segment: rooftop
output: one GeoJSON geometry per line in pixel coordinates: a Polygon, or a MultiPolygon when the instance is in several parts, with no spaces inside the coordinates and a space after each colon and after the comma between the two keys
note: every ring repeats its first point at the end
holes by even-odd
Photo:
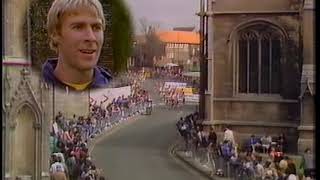
{"type": "Polygon", "coordinates": [[[159,38],[162,42],[169,43],[175,43],[192,44],[200,44],[200,37],[199,33],[195,32],[181,31],[159,31],[161,32],[157,32],[157,34],[159,38]]]}

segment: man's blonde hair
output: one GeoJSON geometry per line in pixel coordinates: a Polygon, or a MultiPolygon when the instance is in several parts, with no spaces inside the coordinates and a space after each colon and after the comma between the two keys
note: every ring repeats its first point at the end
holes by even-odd
{"type": "Polygon", "coordinates": [[[92,11],[96,13],[97,17],[101,19],[102,20],[103,30],[105,30],[105,20],[102,6],[99,0],[55,0],[52,4],[49,10],[47,18],[47,27],[48,33],[50,40],[49,44],[51,49],[57,51],[57,43],[53,38],[54,33],[59,33],[59,31],[61,27],[61,22],[63,15],[74,10],[81,8],[87,8],[92,11]]]}

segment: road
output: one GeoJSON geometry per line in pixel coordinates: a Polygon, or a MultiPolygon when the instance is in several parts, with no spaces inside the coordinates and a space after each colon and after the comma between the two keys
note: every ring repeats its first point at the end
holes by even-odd
{"type": "MultiPolygon", "coordinates": [[[[172,144],[174,144],[177,139],[178,135],[175,129],[175,123],[178,119],[178,118],[194,111],[196,107],[191,105],[178,109],[180,110],[171,110],[164,106],[155,106],[151,115],[142,116],[137,119],[123,125],[116,131],[97,142],[92,153],[93,160],[98,167],[103,169],[106,176],[111,180],[207,180],[207,178],[203,176],[173,156],[169,151],[172,144]]],[[[154,87],[154,83],[152,80],[148,80],[145,84],[146,89],[151,90],[151,95],[157,104],[159,100],[158,95],[154,87]]]]}

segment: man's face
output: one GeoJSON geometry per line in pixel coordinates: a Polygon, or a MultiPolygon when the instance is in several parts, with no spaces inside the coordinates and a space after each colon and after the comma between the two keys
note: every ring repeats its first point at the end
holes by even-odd
{"type": "Polygon", "coordinates": [[[100,54],[101,49],[103,42],[103,31],[102,20],[99,18],[92,12],[87,9],[82,8],[70,13],[66,13],[62,18],[60,30],[57,35],[58,49],[59,55],[59,59],[66,67],[76,69],[74,70],[83,71],[93,69],[96,65],[98,61],[100,54]]]}

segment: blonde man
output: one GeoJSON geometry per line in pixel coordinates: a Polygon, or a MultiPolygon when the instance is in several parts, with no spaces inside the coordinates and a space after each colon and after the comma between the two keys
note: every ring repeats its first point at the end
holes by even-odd
{"type": "Polygon", "coordinates": [[[46,82],[62,88],[68,87],[71,89],[80,91],[89,88],[97,88],[106,87],[112,78],[109,72],[102,68],[97,66],[98,61],[103,43],[104,35],[103,33],[106,26],[102,6],[99,0],[55,0],[49,10],[47,18],[47,24],[48,34],[50,38],[50,48],[54,50],[58,54],[58,58],[48,59],[43,66],[42,71],[42,75],[45,81],[46,82]]]}

